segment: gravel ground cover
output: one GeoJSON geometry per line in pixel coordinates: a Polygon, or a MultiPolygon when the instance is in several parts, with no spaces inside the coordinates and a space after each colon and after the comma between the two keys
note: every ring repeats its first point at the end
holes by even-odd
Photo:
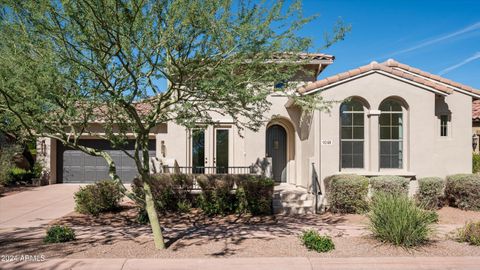
{"type": "Polygon", "coordinates": [[[257,217],[232,215],[224,217],[207,217],[195,210],[188,214],[171,214],[162,216],[161,220],[168,249],[164,250],[155,250],[148,225],[139,224],[135,221],[136,211],[134,206],[127,203],[118,212],[103,214],[96,218],[76,213],[72,213],[52,222],[52,224],[63,224],[71,226],[77,234],[77,240],[69,243],[43,245],[42,238],[45,233],[45,228],[35,228],[11,230],[7,229],[0,230],[0,254],[18,254],[43,255],[47,258],[181,258],[204,257],[268,257],[291,256],[357,257],[376,256],[480,256],[480,248],[457,242],[453,239],[454,231],[470,220],[480,220],[480,212],[466,211],[446,207],[438,211],[440,221],[435,235],[429,243],[416,249],[408,250],[381,243],[371,237],[367,228],[368,220],[363,215],[341,215],[326,213],[320,215],[276,216],[257,217]],[[300,242],[298,235],[306,228],[313,228],[332,237],[336,247],[332,252],[321,254],[307,250],[300,242]]]}

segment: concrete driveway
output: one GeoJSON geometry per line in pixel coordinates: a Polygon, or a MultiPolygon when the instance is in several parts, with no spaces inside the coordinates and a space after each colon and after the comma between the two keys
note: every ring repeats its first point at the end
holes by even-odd
{"type": "Polygon", "coordinates": [[[10,229],[28,228],[37,227],[47,224],[51,221],[74,211],[74,193],[79,190],[80,185],[76,184],[58,184],[34,188],[34,189],[7,196],[0,198],[0,230],[3,231],[10,229]]]}

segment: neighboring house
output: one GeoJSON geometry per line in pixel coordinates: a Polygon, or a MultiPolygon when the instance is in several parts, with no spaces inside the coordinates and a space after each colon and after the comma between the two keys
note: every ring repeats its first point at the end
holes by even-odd
{"type": "Polygon", "coordinates": [[[480,100],[474,100],[472,104],[472,148],[474,152],[478,153],[480,152],[480,148],[479,144],[480,140],[480,100]]]}
{"type": "MultiPolygon", "coordinates": [[[[334,56],[319,54],[302,56],[308,60],[307,71],[292,80],[301,86],[296,89],[299,95],[321,94],[326,101],[332,101],[330,110],[305,113],[281,91],[272,91],[269,101],[273,104],[265,116],[265,125],[257,132],[247,130],[240,136],[231,119],[217,116],[218,125],[192,131],[172,123],[161,124],[152,134],[151,155],[167,165],[177,163],[184,172],[209,173],[241,173],[257,162],[264,162],[266,157],[271,157],[273,177],[275,181],[290,184],[298,187],[309,188],[315,171],[323,190],[323,179],[327,176],[340,173],[355,173],[368,176],[381,175],[398,175],[414,178],[429,176],[445,177],[450,174],[471,172],[472,131],[471,112],[472,100],[480,98],[480,91],[469,87],[391,60],[381,63],[372,62],[368,65],[321,80],[315,81],[319,73],[334,60],[334,56]]],[[[46,148],[44,159],[51,171],[51,183],[89,182],[107,177],[107,169],[101,158],[90,157],[78,151],[65,149],[54,141],[48,139],[44,141],[46,148]]],[[[82,143],[109,150],[116,160],[120,176],[129,181],[136,173],[133,162],[119,151],[113,150],[103,141],[93,138],[86,138],[82,143]]]]}

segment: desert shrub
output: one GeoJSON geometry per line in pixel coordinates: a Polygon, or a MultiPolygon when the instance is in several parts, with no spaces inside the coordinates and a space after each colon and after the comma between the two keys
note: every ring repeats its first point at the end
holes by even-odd
{"type": "Polygon", "coordinates": [[[199,195],[197,203],[198,205],[206,215],[223,215],[233,213],[236,211],[236,199],[235,194],[231,193],[233,186],[234,182],[232,178],[227,175],[197,175],[197,181],[203,192],[199,195]]]}
{"type": "Polygon", "coordinates": [[[76,211],[80,213],[95,215],[105,212],[111,211],[117,209],[119,206],[120,201],[123,196],[117,183],[112,180],[105,180],[100,182],[82,187],[75,194],[76,211]]]}
{"type": "Polygon", "coordinates": [[[44,240],[45,243],[60,243],[67,242],[75,240],[76,237],[74,232],[72,228],[71,228],[67,226],[55,225],[47,229],[47,232],[45,237],[44,240]]]}
{"type": "Polygon", "coordinates": [[[310,250],[314,250],[318,252],[328,252],[336,248],[331,238],[327,236],[323,236],[321,235],[316,231],[312,229],[311,230],[307,230],[302,233],[300,237],[302,242],[305,247],[310,250]]]}
{"type": "Polygon", "coordinates": [[[466,210],[480,210],[480,175],[474,174],[457,174],[455,175],[448,176],[446,180],[445,193],[446,198],[450,206],[455,207],[466,210]]]}
{"type": "Polygon", "coordinates": [[[368,206],[367,200],[368,190],[368,179],[362,176],[350,174],[351,175],[334,175],[326,178],[324,182],[326,186],[328,204],[329,202],[330,211],[342,213],[360,213],[365,211],[368,206]]]}
{"type": "Polygon", "coordinates": [[[397,193],[389,193],[377,192],[373,198],[371,206],[371,211],[368,215],[370,222],[370,229],[375,237],[383,241],[396,245],[406,247],[412,247],[426,242],[433,229],[432,225],[438,220],[438,216],[435,212],[422,209],[416,205],[414,201],[410,199],[405,195],[397,193]]]}
{"type": "Polygon", "coordinates": [[[472,153],[472,172],[475,173],[479,173],[480,171],[480,154],[478,153],[472,153]]]}
{"type": "MultiPolygon", "coordinates": [[[[193,175],[185,174],[154,174],[150,176],[152,177],[150,186],[155,204],[156,210],[161,212],[176,211],[186,211],[188,205],[190,205],[191,197],[191,192],[193,185],[193,175]]],[[[136,202],[141,209],[145,208],[144,198],[145,198],[142,179],[135,178],[132,184],[132,189],[136,202]]]]}
{"type": "Polygon", "coordinates": [[[470,222],[465,225],[459,232],[458,237],[461,242],[466,242],[472,245],[479,246],[480,246],[480,221],[476,221],[478,222],[470,222]]]}
{"type": "Polygon", "coordinates": [[[403,177],[397,176],[378,176],[370,178],[370,185],[372,189],[373,193],[380,192],[387,193],[408,194],[409,184],[409,180],[403,177]]]}
{"type": "Polygon", "coordinates": [[[248,177],[240,178],[236,180],[237,188],[236,192],[237,206],[237,212],[248,212],[254,215],[266,215],[272,213],[272,204],[274,184],[275,184],[273,180],[268,178],[253,176],[248,177]]]}
{"type": "Polygon", "coordinates": [[[427,177],[418,179],[419,189],[416,195],[417,201],[419,205],[427,209],[437,209],[443,206],[444,194],[445,182],[442,178],[436,177],[427,177]]]}

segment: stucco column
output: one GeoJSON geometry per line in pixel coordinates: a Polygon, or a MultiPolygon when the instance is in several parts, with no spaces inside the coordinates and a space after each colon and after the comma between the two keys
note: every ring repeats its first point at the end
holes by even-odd
{"type": "Polygon", "coordinates": [[[48,177],[49,184],[53,184],[57,183],[56,169],[57,163],[57,155],[56,157],[57,141],[54,139],[42,137],[37,140],[37,152],[36,161],[42,165],[43,171],[48,177]]]}
{"type": "Polygon", "coordinates": [[[382,111],[378,110],[371,110],[368,112],[369,124],[369,130],[367,135],[368,145],[368,149],[364,149],[369,152],[367,155],[369,159],[367,163],[369,167],[365,169],[372,172],[378,172],[379,170],[379,117],[382,111]]]}

